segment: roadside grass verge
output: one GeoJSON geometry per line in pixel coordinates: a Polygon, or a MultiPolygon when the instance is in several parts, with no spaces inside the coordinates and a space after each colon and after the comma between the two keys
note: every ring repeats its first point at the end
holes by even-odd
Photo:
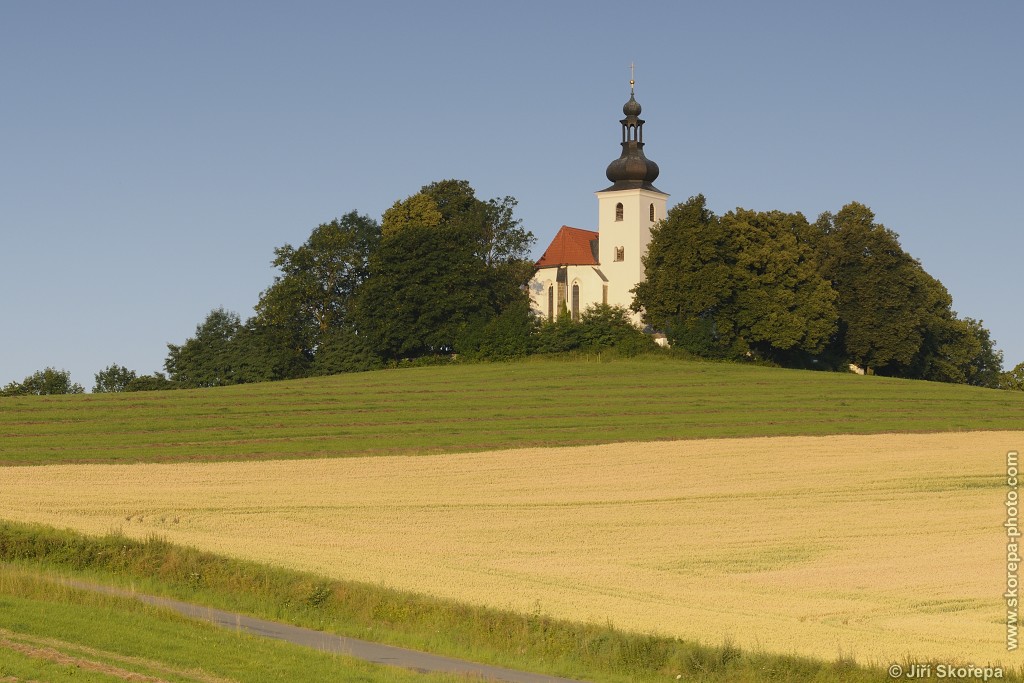
{"type": "Polygon", "coordinates": [[[571,358],[534,358],[516,362],[393,369],[313,379],[234,386],[201,390],[0,399],[0,465],[89,462],[152,462],[269,459],[427,453],[695,438],[1019,429],[1024,422],[1024,393],[928,382],[689,360],[656,355],[633,358],[586,356],[571,358]]]}
{"type": "Polygon", "coordinates": [[[436,683],[466,681],[465,676],[429,675],[367,663],[346,656],[330,654],[221,628],[172,613],[135,600],[73,589],[31,570],[0,565],[0,681],[85,681],[101,683],[131,681],[213,683],[281,681],[346,681],[372,683],[436,683]]]}
{"type": "MultiPolygon", "coordinates": [[[[508,667],[600,682],[616,683],[678,680],[714,683],[730,681],[890,681],[882,666],[862,667],[838,653],[834,662],[745,651],[726,643],[718,646],[553,619],[539,613],[523,614],[466,605],[371,585],[325,579],[317,576],[224,557],[172,545],[158,538],[138,542],[115,534],[98,538],[36,525],[0,522],[0,559],[18,572],[38,573],[37,586],[48,585],[46,575],[69,575],[335,633],[508,667]]],[[[98,637],[121,624],[142,632],[122,618],[122,602],[106,596],[82,597],[77,590],[58,589],[76,597],[76,604],[118,604],[105,614],[94,614],[65,635],[80,627],[98,637]]],[[[5,602],[0,628],[28,619],[7,608],[19,600],[40,599],[54,592],[40,587],[26,597],[11,598],[10,580],[0,584],[0,600],[5,602]]],[[[155,658],[162,647],[161,643],[136,640],[117,651],[155,658]]],[[[34,622],[21,632],[57,637],[34,622]]],[[[206,661],[187,651],[176,662],[206,661]]],[[[133,609],[151,619],[153,609],[141,605],[133,609]]],[[[213,639],[214,631],[204,625],[196,632],[213,639]]],[[[1021,670],[1008,671],[1008,680],[1021,680],[1021,670]]],[[[315,675],[292,680],[329,680],[315,675]]],[[[171,624],[182,622],[181,618],[160,617],[171,624]]],[[[59,624],[58,617],[46,617],[46,623],[59,624]]],[[[275,662],[286,656],[272,653],[275,662]]],[[[199,628],[190,621],[184,629],[199,628]]],[[[238,637],[221,633],[220,638],[238,637]]]]}

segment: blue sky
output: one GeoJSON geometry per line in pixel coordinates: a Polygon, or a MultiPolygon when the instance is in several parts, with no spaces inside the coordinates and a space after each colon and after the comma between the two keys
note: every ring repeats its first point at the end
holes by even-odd
{"type": "Polygon", "coordinates": [[[141,373],[161,370],[168,342],[182,343],[211,309],[222,305],[246,317],[275,274],[270,264],[276,246],[302,243],[314,226],[354,209],[378,218],[387,207],[432,180],[467,178],[482,198],[512,195],[540,253],[561,224],[596,228],[596,191],[605,186],[604,169],[618,154],[620,108],[628,96],[629,63],[636,62],[637,99],[644,106],[646,152],[662,167],[657,187],[671,194],[670,205],[702,192],[718,214],[736,207],[801,211],[810,219],[853,200],[865,203],[951,292],[959,314],[984,319],[1011,367],[1024,360],[1020,258],[1024,245],[1018,202],[1024,188],[1024,94],[1022,87],[1024,4],[1017,2],[710,2],[489,2],[199,2],[149,3],[94,1],[0,3],[0,385],[49,365],[67,369],[88,389],[96,371],[116,361],[141,373]]]}

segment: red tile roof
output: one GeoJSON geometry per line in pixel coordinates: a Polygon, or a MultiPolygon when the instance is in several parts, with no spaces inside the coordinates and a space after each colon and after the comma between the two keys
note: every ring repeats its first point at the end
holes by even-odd
{"type": "Polygon", "coordinates": [[[597,248],[599,232],[580,229],[563,225],[558,232],[545,252],[535,265],[539,268],[568,265],[599,265],[597,248]]]}

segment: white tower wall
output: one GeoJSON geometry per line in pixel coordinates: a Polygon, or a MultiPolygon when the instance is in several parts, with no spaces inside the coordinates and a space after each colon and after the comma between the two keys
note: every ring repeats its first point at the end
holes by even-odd
{"type": "MultiPolygon", "coordinates": [[[[654,224],[666,217],[668,195],[660,192],[643,189],[597,191],[598,204],[599,256],[600,268],[609,281],[608,303],[628,309],[633,301],[632,289],[644,279],[643,259],[651,239],[650,232],[654,224]],[[618,204],[622,204],[622,218],[617,220],[618,204]],[[654,221],[650,220],[652,204],[654,208],[654,221]]],[[[634,316],[635,321],[639,322],[639,316],[634,316]]]]}

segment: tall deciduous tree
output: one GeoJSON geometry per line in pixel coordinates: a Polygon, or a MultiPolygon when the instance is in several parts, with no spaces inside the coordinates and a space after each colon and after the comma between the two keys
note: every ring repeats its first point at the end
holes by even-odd
{"type": "Polygon", "coordinates": [[[357,329],[365,334],[375,349],[388,358],[414,357],[452,352],[460,336],[476,318],[489,316],[493,311],[490,305],[487,273],[484,264],[474,256],[472,246],[453,232],[438,228],[409,226],[384,237],[371,260],[371,275],[361,289],[357,329]]]}
{"type": "Polygon", "coordinates": [[[671,208],[666,218],[652,228],[649,248],[643,259],[645,277],[634,290],[633,310],[642,311],[644,321],[653,327],[664,331],[672,344],[706,356],[729,355],[732,326],[727,318],[727,307],[733,288],[733,273],[727,261],[729,245],[719,220],[706,206],[704,195],[698,195],[671,208]]]}
{"type": "Polygon", "coordinates": [[[736,335],[747,348],[764,357],[775,358],[796,353],[816,354],[823,350],[837,324],[836,295],[829,282],[819,274],[816,259],[811,248],[797,238],[806,231],[808,223],[802,214],[777,211],[761,212],[737,209],[721,217],[721,228],[729,245],[728,261],[732,269],[733,295],[731,305],[736,335]]]}
{"type": "Polygon", "coordinates": [[[816,224],[822,235],[822,268],[838,293],[838,308],[841,321],[838,342],[850,361],[867,369],[887,374],[896,369],[910,366],[922,345],[928,316],[942,294],[917,261],[903,250],[895,233],[874,221],[874,213],[861,203],[849,203],[836,214],[822,214],[816,224]]]}
{"type": "Polygon", "coordinates": [[[937,311],[926,330],[924,343],[918,353],[914,365],[903,375],[927,380],[959,383],[991,388],[999,388],[1003,354],[996,348],[990,334],[981,321],[970,318],[959,319],[951,309],[937,311]]]}
{"type": "Polygon", "coordinates": [[[371,218],[352,211],[336,220],[316,227],[303,245],[296,247],[287,244],[275,250],[273,265],[282,271],[270,288],[263,292],[256,307],[259,323],[266,327],[287,331],[294,335],[291,344],[296,355],[311,358],[322,338],[331,330],[349,324],[356,292],[369,275],[370,257],[380,241],[380,226],[371,218]]]}
{"type": "Polygon", "coordinates": [[[868,207],[855,202],[846,205],[837,214],[825,213],[818,218],[811,241],[815,243],[822,272],[830,279],[839,296],[840,327],[832,343],[851,362],[880,374],[991,387],[998,386],[1002,357],[982,322],[970,318],[959,319],[952,307],[952,297],[941,282],[926,272],[919,262],[904,251],[895,232],[874,221],[874,215],[868,207]]]}
{"type": "Polygon", "coordinates": [[[384,216],[385,229],[378,249],[370,258],[369,275],[360,292],[357,329],[362,338],[388,359],[451,352],[457,345],[461,335],[489,320],[526,296],[522,288],[533,272],[527,254],[534,238],[513,215],[515,200],[509,197],[487,201],[478,200],[472,187],[464,180],[443,180],[424,186],[419,193],[395,204],[384,216]]]}
{"type": "Polygon", "coordinates": [[[812,248],[798,237],[808,229],[804,216],[776,211],[760,212],[738,209],[718,218],[707,209],[702,195],[676,206],[652,231],[652,239],[644,262],[646,279],[635,288],[634,310],[643,311],[644,321],[666,331],[671,342],[698,354],[738,356],[752,354],[770,358],[821,352],[836,326],[835,292],[819,273],[812,248]]]}

